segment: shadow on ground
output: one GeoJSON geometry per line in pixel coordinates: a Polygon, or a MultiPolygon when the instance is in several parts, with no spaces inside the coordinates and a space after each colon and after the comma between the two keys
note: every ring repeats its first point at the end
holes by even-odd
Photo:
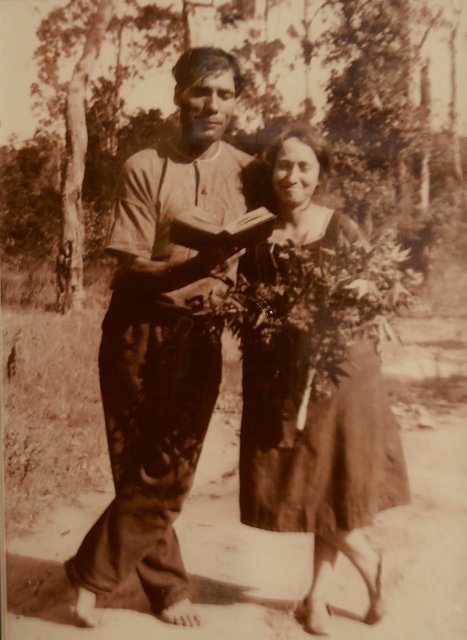
{"type": "MultiPolygon", "coordinates": [[[[62,564],[58,562],[13,554],[7,554],[7,570],[8,580],[7,589],[8,611],[14,614],[62,624],[74,625],[71,610],[74,599],[73,591],[68,582],[62,564]]],[[[221,581],[198,575],[190,575],[190,581],[194,604],[226,606],[241,603],[256,604],[280,611],[290,612],[295,606],[294,601],[276,600],[256,597],[249,593],[253,588],[221,581]]],[[[152,613],[148,602],[136,575],[130,576],[114,593],[98,597],[98,607],[117,609],[127,609],[146,614],[152,613]]]]}

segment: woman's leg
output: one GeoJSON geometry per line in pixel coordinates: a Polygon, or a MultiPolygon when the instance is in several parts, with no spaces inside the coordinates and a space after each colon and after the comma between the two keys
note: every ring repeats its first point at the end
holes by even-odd
{"type": "Polygon", "coordinates": [[[361,530],[355,529],[350,531],[332,533],[325,536],[327,542],[346,555],[361,575],[367,587],[371,603],[377,595],[377,585],[378,569],[380,562],[380,556],[371,546],[361,530]]]}
{"type": "Polygon", "coordinates": [[[328,599],[329,587],[331,580],[338,551],[335,546],[328,543],[325,539],[316,534],[314,546],[314,559],[312,585],[305,601],[306,614],[305,617],[305,630],[315,635],[328,635],[328,624],[329,620],[328,599]]]}
{"type": "Polygon", "coordinates": [[[323,559],[315,554],[315,559],[318,563],[312,586],[311,595],[318,594],[322,597],[326,589],[329,571],[327,567],[326,555],[330,557],[331,552],[325,550],[326,545],[333,548],[335,552],[339,551],[345,554],[359,572],[365,583],[369,594],[370,606],[365,619],[370,624],[377,622],[384,614],[381,584],[382,557],[371,546],[360,529],[355,529],[350,531],[343,531],[322,535],[322,541],[318,547],[318,554],[322,554],[323,559]]]}
{"type": "Polygon", "coordinates": [[[338,551],[335,546],[328,543],[325,539],[316,534],[314,549],[314,562],[313,577],[310,592],[311,599],[319,601],[323,600],[327,602],[328,589],[331,579],[338,551]]]}

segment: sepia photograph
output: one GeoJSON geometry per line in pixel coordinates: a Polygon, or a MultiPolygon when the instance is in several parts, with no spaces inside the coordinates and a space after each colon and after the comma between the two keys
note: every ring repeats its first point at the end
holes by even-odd
{"type": "Polygon", "coordinates": [[[320,636],[341,640],[466,640],[467,634],[467,19],[465,0],[0,0],[0,153],[1,363],[0,549],[1,635],[7,640],[305,640],[320,636]]]}

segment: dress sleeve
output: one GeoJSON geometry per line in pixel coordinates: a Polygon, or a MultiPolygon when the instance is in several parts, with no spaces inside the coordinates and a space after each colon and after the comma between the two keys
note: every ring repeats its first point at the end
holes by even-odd
{"type": "Polygon", "coordinates": [[[106,249],[109,253],[118,255],[123,253],[140,257],[151,259],[155,239],[157,218],[156,213],[156,205],[151,187],[154,183],[154,179],[151,175],[150,166],[143,162],[137,155],[129,159],[124,165],[118,181],[116,201],[115,200],[113,221],[106,249]]]}

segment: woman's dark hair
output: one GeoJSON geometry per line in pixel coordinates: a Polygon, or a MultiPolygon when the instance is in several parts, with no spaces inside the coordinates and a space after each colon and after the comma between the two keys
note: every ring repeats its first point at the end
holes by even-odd
{"type": "Polygon", "coordinates": [[[258,161],[249,164],[244,171],[243,179],[250,208],[265,206],[273,212],[278,213],[278,202],[272,186],[272,175],[275,162],[283,143],[290,138],[296,138],[313,150],[317,157],[320,167],[320,183],[315,194],[324,195],[332,166],[331,146],[321,133],[314,127],[303,121],[295,121],[287,123],[276,122],[256,134],[257,145],[261,150],[258,161]]]}
{"type": "Polygon", "coordinates": [[[273,139],[264,152],[264,158],[266,162],[272,169],[275,163],[278,154],[283,144],[287,139],[296,138],[304,144],[310,147],[314,152],[319,162],[321,175],[325,178],[330,174],[332,167],[332,154],[331,145],[323,135],[314,127],[305,122],[300,121],[296,121],[284,125],[275,135],[273,139]]]}
{"type": "Polygon", "coordinates": [[[245,85],[245,80],[243,76],[239,65],[235,57],[221,49],[210,47],[199,47],[190,49],[183,53],[173,68],[172,73],[175,79],[178,89],[184,89],[192,85],[201,79],[214,72],[229,70],[233,71],[236,95],[239,96],[245,85]]]}

